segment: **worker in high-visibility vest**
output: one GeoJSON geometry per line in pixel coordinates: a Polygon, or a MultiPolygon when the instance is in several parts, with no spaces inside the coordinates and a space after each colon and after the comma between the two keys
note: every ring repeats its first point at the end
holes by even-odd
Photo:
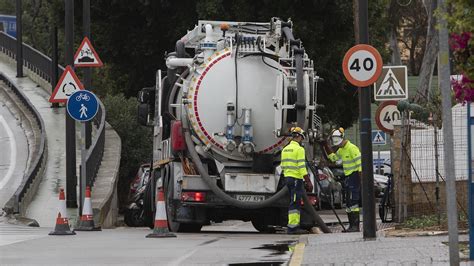
{"type": "Polygon", "coordinates": [[[284,176],[286,177],[288,190],[289,190],[290,200],[288,214],[288,234],[295,234],[308,233],[300,228],[300,218],[301,202],[303,191],[303,179],[305,182],[304,187],[308,192],[312,192],[313,187],[306,168],[305,150],[301,143],[305,138],[304,131],[298,127],[292,127],[290,130],[292,137],[292,139],[288,145],[283,148],[281,155],[281,166],[284,176]]]}
{"type": "Polygon", "coordinates": [[[345,232],[359,232],[360,214],[360,209],[359,205],[360,197],[361,175],[362,168],[361,167],[361,154],[359,148],[348,140],[344,138],[344,128],[340,128],[332,131],[330,138],[330,145],[336,149],[335,153],[325,140],[324,147],[329,159],[333,162],[340,160],[342,160],[343,170],[346,177],[345,184],[346,182],[346,210],[348,217],[350,226],[345,232]]]}

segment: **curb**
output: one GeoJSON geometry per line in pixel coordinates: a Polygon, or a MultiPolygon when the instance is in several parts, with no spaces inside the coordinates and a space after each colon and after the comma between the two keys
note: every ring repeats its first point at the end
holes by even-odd
{"type": "Polygon", "coordinates": [[[291,257],[290,261],[288,265],[291,266],[298,266],[302,264],[304,256],[304,251],[306,244],[308,241],[308,237],[306,236],[301,236],[298,244],[296,244],[294,251],[291,257]]]}

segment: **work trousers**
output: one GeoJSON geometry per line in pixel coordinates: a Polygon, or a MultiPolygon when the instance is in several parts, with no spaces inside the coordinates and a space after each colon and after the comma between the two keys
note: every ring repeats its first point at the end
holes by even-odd
{"type": "Polygon", "coordinates": [[[346,177],[346,204],[347,206],[346,211],[347,213],[356,212],[360,212],[359,204],[361,191],[360,188],[360,175],[358,171],[356,171],[347,176],[346,177]]]}
{"type": "Polygon", "coordinates": [[[298,179],[291,177],[287,177],[287,186],[289,191],[290,199],[288,214],[288,231],[290,232],[295,230],[299,228],[300,224],[300,218],[301,202],[303,190],[303,179],[298,179]]]}

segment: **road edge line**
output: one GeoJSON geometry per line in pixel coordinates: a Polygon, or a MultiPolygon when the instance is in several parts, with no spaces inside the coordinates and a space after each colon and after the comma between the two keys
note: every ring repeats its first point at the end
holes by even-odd
{"type": "Polygon", "coordinates": [[[304,251],[307,240],[307,237],[305,236],[301,236],[298,244],[296,244],[293,254],[288,265],[291,266],[300,266],[302,263],[304,256],[304,251]]]}

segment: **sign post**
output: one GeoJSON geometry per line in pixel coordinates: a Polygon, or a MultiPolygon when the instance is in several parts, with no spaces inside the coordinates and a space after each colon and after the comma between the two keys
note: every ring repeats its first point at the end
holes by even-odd
{"type": "Polygon", "coordinates": [[[376,163],[377,169],[377,174],[382,174],[381,172],[382,162],[381,164],[380,150],[380,146],[386,144],[386,133],[380,130],[372,130],[372,144],[377,146],[377,165],[376,163]]]}
{"type": "Polygon", "coordinates": [[[81,90],[83,91],[78,91],[71,95],[67,102],[67,112],[73,119],[82,123],[81,130],[81,164],[80,191],[80,202],[79,215],[82,215],[83,206],[86,186],[92,184],[87,184],[87,175],[86,160],[87,150],[85,140],[85,122],[89,121],[94,118],[97,113],[99,107],[97,99],[95,95],[91,92],[86,90],[81,90]]]}
{"type": "Polygon", "coordinates": [[[364,239],[376,239],[376,225],[375,208],[373,166],[372,144],[371,137],[371,93],[368,87],[376,81],[382,72],[382,59],[379,53],[374,47],[367,45],[368,41],[368,0],[359,0],[359,33],[360,44],[353,47],[345,54],[342,66],[344,75],[348,81],[359,88],[360,131],[361,139],[362,173],[363,182],[362,183],[362,190],[363,234],[364,239]]]}
{"type": "Polygon", "coordinates": [[[469,252],[469,256],[470,261],[474,261],[474,216],[473,218],[474,212],[474,177],[473,173],[474,169],[474,153],[473,155],[474,147],[474,139],[472,134],[474,131],[474,110],[472,110],[471,102],[467,106],[467,110],[468,128],[467,126],[468,134],[468,179],[468,187],[469,195],[468,193],[469,198],[468,202],[469,208],[469,252]]]}

